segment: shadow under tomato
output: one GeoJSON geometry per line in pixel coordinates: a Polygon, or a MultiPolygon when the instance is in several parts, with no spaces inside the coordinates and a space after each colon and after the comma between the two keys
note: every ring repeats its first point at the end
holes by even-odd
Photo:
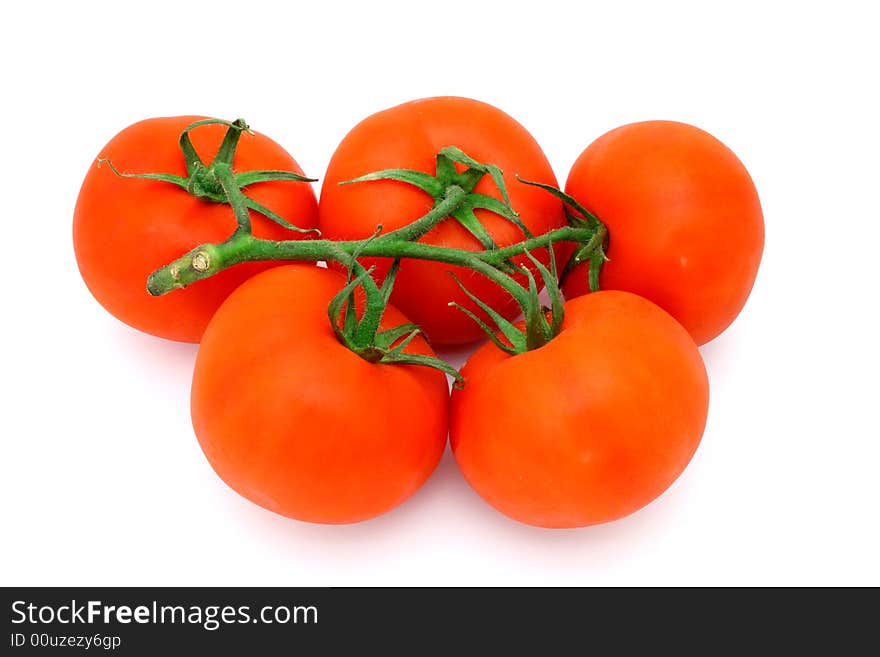
{"type": "Polygon", "coordinates": [[[189,384],[196,356],[198,344],[187,343],[169,340],[138,331],[108,316],[107,321],[112,325],[107,327],[106,339],[119,347],[131,362],[132,371],[155,371],[175,378],[184,376],[189,384]]]}
{"type": "Polygon", "coordinates": [[[568,529],[548,529],[529,526],[510,519],[488,505],[467,484],[456,465],[451,451],[448,447],[438,468],[422,488],[402,505],[379,517],[351,525],[321,525],[291,520],[257,507],[230,491],[228,498],[233,521],[290,548],[291,554],[300,557],[313,550],[325,561],[329,558],[343,563],[350,559],[369,561],[370,555],[417,540],[422,547],[426,538],[436,534],[441,540],[436,549],[438,558],[453,546],[471,554],[477,549],[488,555],[505,553],[532,560],[537,568],[558,558],[568,561],[601,561],[624,558],[630,546],[641,544],[673,525],[669,516],[681,513],[680,501],[686,499],[687,479],[685,475],[660,497],[643,509],[618,521],[589,527],[568,529]]]}

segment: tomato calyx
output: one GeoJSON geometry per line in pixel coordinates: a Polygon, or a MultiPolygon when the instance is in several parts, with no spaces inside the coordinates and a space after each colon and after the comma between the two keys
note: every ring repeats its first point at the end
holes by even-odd
{"type": "Polygon", "coordinates": [[[610,260],[606,254],[608,235],[607,227],[596,215],[588,210],[573,197],[553,186],[538,182],[525,180],[517,176],[517,180],[521,183],[543,189],[562,201],[564,205],[564,211],[569,225],[576,228],[590,228],[598,236],[598,240],[580,244],[574,251],[564,267],[559,279],[561,285],[573,269],[578,265],[584,262],[589,262],[589,288],[591,292],[599,291],[599,278],[603,264],[610,260]]]}
{"type": "MultiPolygon", "coordinates": [[[[427,366],[453,376],[456,388],[464,385],[464,379],[453,366],[436,357],[405,352],[406,347],[422,332],[419,326],[413,323],[406,323],[380,331],[380,324],[390,298],[400,261],[396,258],[381,286],[377,286],[372,276],[375,267],[366,269],[356,260],[359,252],[355,252],[348,261],[348,272],[347,283],[334,297],[328,306],[328,316],[338,341],[347,348],[369,362],[379,364],[397,364],[427,366]],[[355,293],[358,286],[364,290],[366,301],[360,318],[356,309],[355,293]]],[[[378,232],[366,240],[365,244],[375,238],[378,232]]]]}
{"type": "Polygon", "coordinates": [[[528,280],[528,288],[525,294],[515,296],[525,318],[523,328],[519,328],[467,289],[456,276],[452,274],[455,281],[462,290],[482,311],[486,313],[498,329],[493,328],[468,309],[454,302],[448,304],[463,312],[478,325],[492,342],[500,349],[511,356],[540,348],[557,336],[561,330],[564,318],[564,303],[558,280],[552,242],[548,246],[550,257],[550,265],[549,269],[526,249],[525,253],[540,274],[551,301],[551,307],[543,306],[540,300],[538,287],[533,273],[527,266],[519,267],[528,280]]]}
{"type": "Polygon", "coordinates": [[[448,146],[437,152],[435,174],[409,169],[390,169],[373,172],[338,184],[345,185],[384,180],[391,180],[412,185],[431,196],[435,207],[449,197],[450,193],[456,190],[464,191],[459,201],[449,212],[449,216],[459,222],[487,250],[496,249],[497,245],[476,216],[477,209],[490,211],[515,224],[527,238],[533,237],[511,205],[501,169],[495,165],[480,163],[455,146],[448,146]],[[484,175],[489,175],[499,191],[501,199],[473,191],[484,175]],[[466,167],[459,173],[456,164],[466,167]]]}
{"type": "MultiPolygon", "coordinates": [[[[175,185],[195,197],[212,203],[231,203],[229,188],[234,187],[239,193],[242,206],[247,210],[252,210],[287,229],[299,233],[321,233],[316,229],[305,229],[297,227],[270,209],[240,191],[244,188],[257,183],[274,181],[311,182],[315,180],[293,172],[278,170],[258,170],[234,172],[232,164],[242,132],[253,134],[243,118],[231,122],[212,118],[193,122],[182,131],[178,142],[186,165],[186,176],[166,173],[140,173],[120,172],[108,158],[98,159],[97,165],[107,164],[113,173],[119,177],[159,181],[175,185]],[[214,158],[206,165],[196,150],[190,137],[190,132],[198,127],[215,124],[227,126],[227,131],[214,158]]],[[[236,211],[236,218],[242,226],[241,214],[236,211]]],[[[250,222],[249,216],[246,221],[248,227],[250,222]]]]}

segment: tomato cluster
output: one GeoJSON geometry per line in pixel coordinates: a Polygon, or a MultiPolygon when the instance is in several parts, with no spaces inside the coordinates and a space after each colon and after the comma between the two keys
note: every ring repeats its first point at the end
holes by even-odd
{"type": "Polygon", "coordinates": [[[708,409],[708,380],[698,346],[720,334],[740,312],[754,283],[763,247],[763,218],[756,190],[743,164],[719,140],[692,126],[664,120],[630,124],[603,135],[581,153],[561,193],[543,150],[519,122],[490,105],[464,98],[442,97],[415,101],[372,115],[353,128],[333,154],[318,201],[298,165],[278,144],[244,126],[189,116],[142,121],[114,136],[86,177],[74,213],[74,244],[80,271],[90,291],[108,311],[135,328],[166,338],[199,343],[190,406],[195,432],[211,466],[228,485],[251,501],[280,514],[309,522],[348,523],[372,518],[400,504],[428,479],[449,441],[465,480],[494,508],[521,522],[544,527],[576,527],[611,521],[636,511],[661,494],[682,473],[701,440],[708,409]],[[451,394],[433,348],[474,343],[492,323],[499,329],[469,357],[451,394]],[[532,251],[529,240],[571,227],[600,226],[587,244],[548,240],[532,251]],[[174,290],[160,297],[145,283],[155,270],[164,271],[174,290]],[[420,231],[404,234],[446,203],[455,209],[420,231]],[[539,281],[547,284],[551,309],[537,307],[539,281]],[[434,248],[430,262],[419,249],[402,250],[401,240],[434,248]],[[328,260],[328,269],[311,263],[283,264],[284,259],[328,260]],[[206,278],[189,286],[187,275],[206,278]],[[183,253],[189,270],[175,264],[183,253]]]}

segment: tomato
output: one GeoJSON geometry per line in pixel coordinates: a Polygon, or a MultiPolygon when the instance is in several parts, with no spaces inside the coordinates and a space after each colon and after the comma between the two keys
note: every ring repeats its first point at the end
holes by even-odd
{"type": "MultiPolygon", "coordinates": [[[[478,101],[455,97],[436,97],[409,102],[369,116],[347,134],[332,157],[322,187],[319,209],[319,225],[325,237],[333,239],[361,239],[373,234],[380,222],[386,232],[405,226],[432,209],[433,198],[421,190],[402,182],[383,180],[343,186],[337,184],[371,172],[393,168],[414,169],[434,174],[436,153],[446,146],[457,146],[480,163],[497,165],[502,168],[511,203],[531,232],[536,235],[566,224],[561,203],[541,190],[518,183],[514,175],[552,185],[556,178],[541,148],[525,128],[499,109],[478,101]]],[[[481,330],[461,312],[447,305],[453,301],[485,316],[465,295],[448,273],[452,270],[471,291],[510,319],[519,314],[519,309],[508,293],[473,271],[432,262],[410,260],[402,262],[392,298],[393,303],[421,326],[433,344],[463,344],[482,338],[481,330]]],[[[446,219],[419,240],[424,243],[470,250],[482,250],[480,242],[454,219],[446,219]]],[[[475,214],[499,247],[522,241],[524,235],[514,224],[491,212],[477,210],[475,214]]],[[[484,176],[474,191],[501,199],[499,192],[489,176],[484,176]]],[[[377,264],[377,276],[381,279],[390,264],[386,261],[365,259],[365,265],[377,264]]],[[[547,251],[535,253],[546,265],[547,251]]],[[[518,263],[529,262],[524,258],[513,260],[518,263]]]]}
{"type": "MultiPolygon", "coordinates": [[[[202,243],[224,241],[237,227],[231,207],[196,198],[181,188],[165,182],[117,177],[108,166],[92,165],[84,180],[75,208],[73,230],[74,245],[79,269],[91,293],[112,314],[129,325],[153,335],[186,342],[198,342],[211,316],[232,290],[253,275],[270,267],[275,263],[250,263],[239,265],[191,287],[159,297],[151,297],[145,288],[148,275],[202,243]]],[[[177,143],[183,128],[202,117],[182,116],[144,120],[121,131],[102,150],[99,157],[109,159],[120,172],[186,174],[184,159],[177,143]]],[[[311,228],[317,224],[317,201],[309,184],[294,182],[262,182],[246,189],[247,194],[300,228],[311,228]]],[[[280,169],[303,173],[296,162],[281,146],[263,135],[242,134],[233,164],[236,172],[261,169],[280,169]]],[[[226,129],[223,125],[205,125],[190,132],[194,146],[206,165],[214,158],[226,129]]],[[[252,211],[254,235],[274,239],[295,239],[302,234],[289,231],[252,211]]]]}
{"type": "Polygon", "coordinates": [[[544,527],[577,527],[614,520],[638,510],[662,493],[681,474],[699,444],[707,416],[709,384],[699,351],[687,331],[662,309],[637,295],[618,291],[602,291],[566,302],[566,316],[560,334],[540,349],[510,356],[488,342],[469,359],[462,371],[465,388],[453,391],[450,426],[452,447],[462,473],[477,493],[498,510],[521,522],[544,527]]]}
{"type": "MultiPolygon", "coordinates": [[[[745,167],[731,150],[711,135],[695,127],[671,121],[650,121],[622,126],[607,133],[586,148],[572,167],[565,189],[606,224],[609,231],[608,261],[601,272],[600,288],[632,291],[657,303],[684,325],[698,344],[704,344],[722,332],[733,321],[743,307],[755,281],[763,249],[764,229],[762,210],[756,189],[745,167]]],[[[582,265],[570,274],[563,289],[569,298],[588,292],[586,265],[582,265]]]]}
{"type": "MultiPolygon", "coordinates": [[[[448,387],[443,373],[423,366],[370,363],[343,346],[337,339],[327,317],[327,305],[346,282],[340,273],[303,264],[281,266],[253,277],[230,295],[211,320],[198,351],[192,387],[192,419],[197,437],[212,467],[230,487],[257,504],[290,518],[321,523],[349,523],[371,518],[401,503],[422,485],[434,469],[443,453],[447,437],[448,387]]],[[[382,320],[385,329],[407,322],[401,313],[389,305],[382,320]]],[[[406,348],[408,352],[433,355],[426,342],[419,336],[406,348]]]]}

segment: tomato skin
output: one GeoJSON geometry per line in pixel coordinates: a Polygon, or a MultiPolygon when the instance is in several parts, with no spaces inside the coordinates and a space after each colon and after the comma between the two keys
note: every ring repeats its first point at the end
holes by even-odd
{"type": "MultiPolygon", "coordinates": [[[[734,153],[713,136],[691,125],[669,121],[650,121],[626,125],[606,133],[585,149],[571,169],[565,190],[606,223],[610,237],[608,257],[600,279],[600,288],[631,291],[659,304],[685,326],[698,344],[704,344],[722,332],[736,317],[747,300],[757,274],[764,243],[764,222],[759,198],[749,174],[734,153]]],[[[586,265],[582,265],[570,274],[563,289],[568,298],[588,293],[586,265]]]]}
{"type": "Polygon", "coordinates": [[[492,506],[518,521],[541,527],[578,527],[615,520],[640,509],[662,493],[683,471],[700,442],[708,410],[708,381],[700,353],[686,330],[657,305],[630,293],[603,290],[568,302],[562,333],[542,348],[511,357],[488,342],[469,359],[462,371],[466,386],[453,392],[450,425],[451,444],[460,469],[471,486],[492,506]]]}
{"type": "MultiPolygon", "coordinates": [[[[198,342],[211,316],[231,291],[250,277],[275,263],[245,263],[192,286],[160,297],[151,297],[145,288],[148,276],[156,269],[172,261],[201,243],[225,241],[237,226],[231,207],[195,198],[182,189],[168,183],[117,177],[108,166],[93,163],[83,182],[74,212],[73,239],[77,262],[84,281],[95,298],[114,316],[135,328],[160,337],[186,342],[198,342]]],[[[123,129],[101,151],[99,157],[110,159],[120,172],[186,174],[185,163],[177,142],[184,127],[204,117],[181,116],[147,119],[123,129]]],[[[246,193],[301,228],[309,228],[317,225],[317,200],[309,184],[287,182],[265,182],[248,187],[246,193]]],[[[234,161],[234,170],[281,169],[302,173],[300,167],[284,149],[266,136],[242,134],[234,161]]],[[[192,142],[205,163],[211,162],[227,129],[220,125],[207,125],[191,131],[192,142]]],[[[274,239],[295,239],[301,236],[251,212],[255,236],[274,239]]]]}
{"type": "MultiPolygon", "coordinates": [[[[561,203],[543,191],[517,182],[515,176],[555,185],[555,175],[540,146],[520,124],[499,109],[479,101],[457,97],[433,97],[409,102],[370,116],[353,128],[337,147],[325,175],[319,207],[319,227],[329,239],[362,239],[372,234],[381,222],[384,233],[405,226],[429,211],[433,202],[429,195],[412,186],[394,181],[378,181],[342,186],[337,184],[370,172],[392,168],[406,168],[435,173],[436,152],[447,146],[457,146],[479,162],[501,166],[511,203],[525,225],[536,235],[566,224],[561,203]]],[[[519,314],[519,309],[508,294],[475,272],[438,263],[405,260],[401,264],[392,298],[393,303],[421,326],[433,344],[464,344],[482,338],[481,330],[460,311],[447,305],[452,300],[486,317],[460,290],[448,272],[452,270],[471,291],[510,319],[519,314]]],[[[477,240],[454,219],[446,219],[419,240],[424,243],[475,251],[483,249],[477,240]]],[[[477,210],[476,214],[499,247],[523,240],[520,229],[493,213],[477,210]]],[[[474,191],[500,198],[500,194],[489,176],[484,176],[474,191]]],[[[377,265],[377,278],[382,279],[390,263],[385,259],[365,259],[366,265],[377,265]]],[[[545,265],[549,260],[545,249],[534,253],[545,265]]],[[[525,257],[513,260],[519,264],[529,262],[525,257]]]]}
{"type": "MultiPolygon", "coordinates": [[[[198,351],[192,387],[192,421],[201,446],[216,473],[239,494],[270,510],[295,519],[320,523],[351,523],[374,517],[400,504],[423,484],[436,467],[446,445],[449,391],[444,374],[424,366],[370,364],[338,342],[327,317],[327,305],[346,280],[339,273],[303,264],[281,266],[253,277],[230,295],[211,320],[198,351]]],[[[383,319],[384,328],[407,322],[401,313],[389,305],[383,319]]],[[[432,356],[426,342],[418,336],[406,350],[432,356]]]]}

